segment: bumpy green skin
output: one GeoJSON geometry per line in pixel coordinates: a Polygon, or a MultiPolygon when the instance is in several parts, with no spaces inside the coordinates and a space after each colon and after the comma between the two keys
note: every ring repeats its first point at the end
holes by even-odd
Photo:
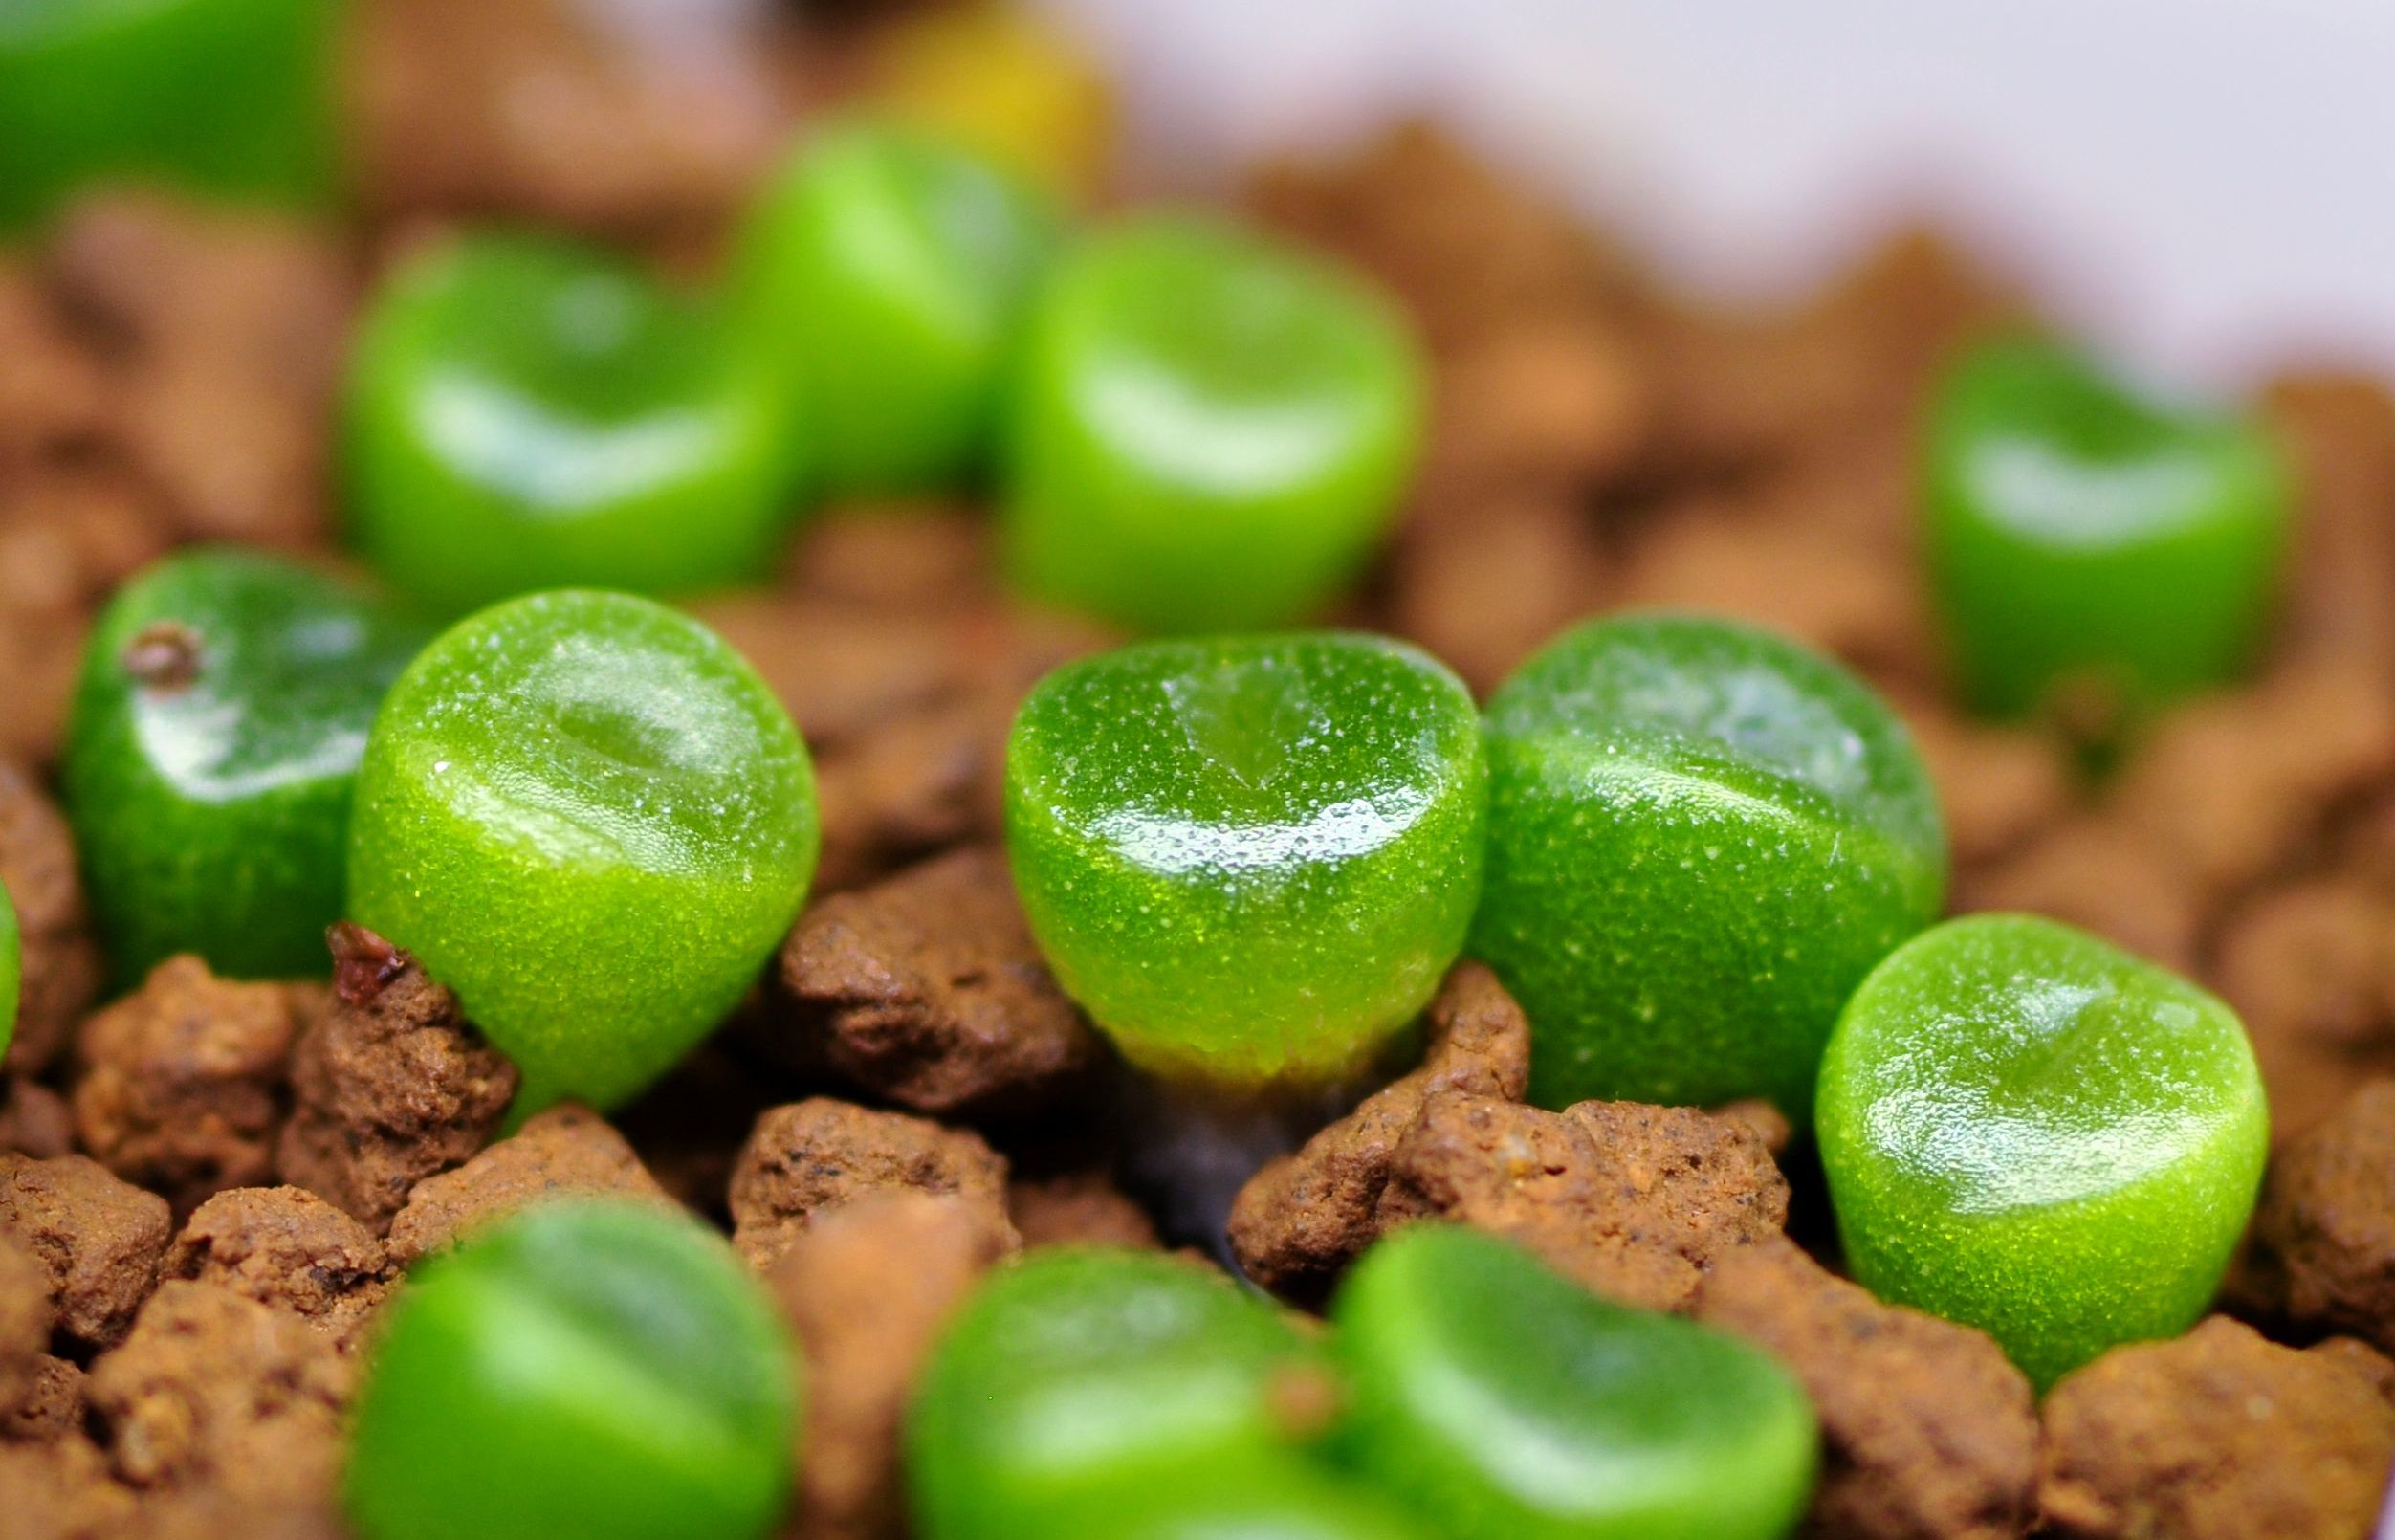
{"type": "Polygon", "coordinates": [[[1059,212],[1044,197],[1005,168],[927,130],[858,121],[822,133],[802,147],[755,207],[733,261],[731,307],[743,343],[761,350],[790,380],[796,414],[820,451],[822,481],[834,494],[869,495],[940,490],[963,481],[985,461],[995,429],[1001,379],[1012,360],[1033,286],[1044,271],[1061,232],[1059,212]]]}
{"type": "Polygon", "coordinates": [[[1768,1540],[1791,1531],[1806,1508],[1817,1460],[1816,1426],[1805,1393],[1779,1364],[1749,1346],[1693,1322],[1614,1305],[1587,1292],[1506,1242],[1459,1227],[1425,1224],[1376,1244],[1349,1275],[1333,1307],[1334,1347],[1351,1393],[1338,1445],[1351,1463],[1452,1540],[1768,1540]]]}
{"type": "Polygon", "coordinates": [[[1472,950],[1495,968],[1533,1023],[1532,1100],[1557,1108],[1593,1097],[1708,1106],[1746,1096],[1769,1096],[1803,1126],[1822,1045],[1849,992],[1882,956],[1937,915],[1947,873],[1943,825],[1931,781],[1901,722],[1863,685],[1836,664],[1765,631],[1698,615],[1642,614],[1585,624],[1549,644],[1499,689],[1486,713],[1491,781],[1488,868],[1472,950]]]}
{"type": "Polygon", "coordinates": [[[1480,891],[1487,775],[1469,692],[1440,664],[1406,645],[1360,635],[1318,633],[1146,643],[1062,668],[1039,684],[1016,719],[1006,761],[1006,830],[1017,884],[1033,930],[1061,982],[1134,1064],[1169,1078],[1232,1087],[1329,1081],[1355,1067],[1422,1007],[1462,945],[1480,891]]]}
{"type": "Polygon", "coordinates": [[[340,0],[13,0],[0,7],[0,232],[39,220],[88,182],[116,179],[166,180],[188,188],[248,202],[309,205],[324,200],[336,184],[338,146],[331,88],[337,33],[347,7],[340,0]]]}
{"type": "Polygon", "coordinates": [[[604,253],[545,237],[486,232],[441,245],[402,268],[370,304],[354,356],[345,407],[346,473],[356,541],[395,585],[450,614],[537,588],[583,584],[670,595],[761,576],[788,525],[799,458],[780,390],[771,374],[709,308],[604,253]]]}
{"type": "Polygon", "coordinates": [[[1222,1490],[1271,1488],[1294,1457],[1289,1435],[1273,1412],[1271,1393],[1280,1375],[1320,1369],[1319,1353],[1280,1310],[1217,1275],[1156,1252],[1059,1246],[1035,1252],[989,1276],[947,1328],[919,1384],[906,1435],[913,1517],[927,1540],[1063,1540],[1102,1529],[1101,1519],[1134,1494],[1202,1482],[1222,1490]]]}
{"type": "Polygon", "coordinates": [[[355,1417],[345,1485],[348,1514],[365,1540],[512,1540],[553,1534],[585,1540],[744,1540],[769,1530],[786,1502],[800,1396],[795,1356],[772,1304],[727,1246],[690,1220],[647,1206],[582,1200],[538,1205],[423,1265],[400,1293],[376,1342],[355,1417]]]}
{"type": "Polygon", "coordinates": [[[12,1040],[19,1001],[21,979],[21,955],[18,924],[12,901],[4,883],[0,885],[0,1056],[4,1058],[12,1040]]]}
{"type": "Polygon", "coordinates": [[[1989,343],[1960,363],[1942,385],[1929,422],[1926,459],[1927,554],[1966,694],[1979,710],[2007,715],[2034,709],[2059,686],[2095,687],[2124,707],[2147,706],[2233,677],[2261,642],[2288,534],[2289,488],[2275,452],[2253,422],[2172,410],[2134,396],[2072,352],[2039,341],[1989,343]]]}
{"type": "Polygon", "coordinates": [[[428,628],[330,577],[278,559],[227,548],[184,552],[155,564],[118,591],[91,634],[71,714],[62,780],[84,879],[117,982],[130,985],[170,954],[195,951],[222,975],[249,978],[298,977],[325,972],[324,929],[341,914],[351,790],[376,710],[389,685],[428,636],[428,628]]]}
{"type": "Polygon", "coordinates": [[[2229,1006],[2185,980],[2065,926],[2031,916],[1986,914],[1949,921],[1899,949],[1863,983],[1845,1011],[1823,1062],[1817,1133],[1850,1267],[1877,1294],[1987,1330],[2040,1388],[2118,1343],[2179,1334],[2207,1309],[2253,1203],[2267,1148],[2267,1104],[2245,1031],[2229,1006]]]}
{"type": "Polygon", "coordinates": [[[1064,257],[1036,307],[1010,413],[1000,537],[1013,579],[1035,595],[1134,629],[1181,632],[1285,626],[1321,606],[1358,569],[1389,517],[1416,457],[1424,387],[1418,351],[1395,308],[1353,275],[1229,226],[1187,216],[1149,215],[1089,236],[1064,257]]]}
{"type": "Polygon", "coordinates": [[[507,602],[457,625],[433,642],[396,682],[378,715],[359,776],[349,854],[349,916],[420,957],[428,973],[455,989],[465,1012],[522,1070],[517,1115],[566,1095],[604,1109],[632,1095],[718,1023],[751,983],[793,919],[812,875],[820,832],[811,764],[795,726],[766,687],[721,639],[691,618],[631,595],[566,590],[507,602]]]}

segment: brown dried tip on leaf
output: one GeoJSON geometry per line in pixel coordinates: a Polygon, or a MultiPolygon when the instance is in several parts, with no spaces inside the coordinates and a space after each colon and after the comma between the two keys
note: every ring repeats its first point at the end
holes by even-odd
{"type": "Polygon", "coordinates": [[[519,1133],[492,1144],[458,1168],[420,1180],[389,1226],[387,1241],[393,1265],[405,1267],[461,1238],[465,1233],[538,1200],[563,1196],[606,1196],[669,1204],[672,1201],[622,1135],[597,1113],[576,1104],[554,1106],[527,1120],[519,1133]]]}
{"type": "Polygon", "coordinates": [[[1011,1238],[978,1202],[959,1197],[900,1191],[875,1195],[830,1213],[794,1239],[768,1275],[768,1281],[796,1334],[808,1369],[806,1420],[800,1439],[798,1532],[814,1540],[878,1540],[903,1531],[899,1441],[910,1392],[941,1325],[981,1272],[1011,1249],[1011,1238]]]}
{"type": "Polygon", "coordinates": [[[105,1431],[110,1463],[120,1478],[135,1487],[207,1486],[237,1500],[330,1504],[341,1463],[341,1415],[352,1386],[352,1367],[328,1339],[291,1315],[220,1287],[177,1279],[161,1285],[122,1344],[95,1362],[87,1384],[92,1412],[105,1431]]]}
{"type": "Polygon", "coordinates": [[[2252,1540],[2264,1536],[2368,1536],[2372,1531],[2395,1457],[2395,1366],[2360,1343],[2341,1338],[2300,1351],[2271,1343],[2241,1323],[2215,1316],[2183,1338],[2117,1349],[2058,1383],[2045,1400],[2038,1493],[2041,1515],[2051,1532],[2082,1540],[2128,1540],[2165,1535],[2175,1540],[2252,1540]]]}
{"type": "Polygon", "coordinates": [[[355,1344],[357,1331],[392,1287],[398,1273],[383,1244],[355,1219],[303,1188],[283,1186],[236,1189],[218,1194],[193,1212],[173,1243],[165,1269],[168,1276],[213,1285],[299,1316],[345,1348],[355,1344]]]}
{"type": "Polygon", "coordinates": [[[73,1025],[98,992],[100,976],[99,953],[90,936],[72,839],[66,822],[22,770],[0,760],[0,886],[5,886],[18,919],[21,971],[18,1018],[5,1062],[10,1069],[26,1074],[41,1068],[67,1040],[73,1025]]]}
{"type": "Polygon", "coordinates": [[[1319,1298],[1342,1269],[1392,1222],[1381,1211],[1399,1148],[1432,1098],[1520,1098],[1528,1079],[1529,1026],[1523,1013],[1485,965],[1465,960],[1453,969],[1427,1011],[1427,1043],[1421,1066],[1366,1099],[1351,1113],[1319,1132],[1296,1153],[1269,1163],[1241,1190],[1229,1219],[1232,1249],[1250,1277],[1266,1288],[1299,1297],[1319,1298]]]}
{"type": "Polygon", "coordinates": [[[1151,1216],[1100,1171],[1081,1171],[1036,1178],[1017,1178],[1008,1187],[1008,1211],[1025,1247],[1063,1244],[1095,1244],[1154,1250],[1162,1244],[1151,1216]]]}
{"type": "Polygon", "coordinates": [[[77,1058],[85,1067],[72,1093],[75,1123],[80,1145],[120,1176],[165,1194],[179,1212],[187,1212],[219,1189],[253,1185],[271,1177],[275,1137],[281,1119],[286,1061],[300,1025],[300,1000],[289,985],[221,980],[196,957],[181,956],[158,964],[139,990],[86,1020],[78,1036],[77,1058]]]}
{"type": "Polygon", "coordinates": [[[2020,1533],[2029,1511],[2035,1476],[2037,1425],[2030,1383],[1985,1333],[1912,1310],[1880,1303],[1857,1285],[1830,1275],[1790,1242],[1776,1240],[1724,1254],[1703,1285],[1699,1318],[1748,1339],[1780,1358],[1802,1382],[1814,1404],[1824,1438],[1823,1468],[1804,1532],[1869,1540],[2006,1540],[2020,1533]]]}
{"type": "Polygon", "coordinates": [[[0,1154],[0,1234],[33,1255],[48,1270],[57,1335],[82,1348],[105,1348],[121,1338],[156,1285],[171,1231],[169,1209],[164,1199],[124,1182],[86,1156],[69,1155],[49,1161],[0,1154]]]}
{"type": "Polygon", "coordinates": [[[333,986],[337,998],[346,1004],[363,1007],[371,1005],[384,989],[400,978],[413,963],[412,957],[385,938],[352,921],[341,920],[328,927],[325,939],[334,962],[333,986]]]}
{"type": "Polygon", "coordinates": [[[2247,1024],[2268,1089],[2273,1137],[2283,1144],[2339,1111],[2358,1085],[2373,1076],[2395,1075],[2395,898],[2362,876],[2330,876],[2264,893],[2230,915],[2214,951],[2213,982],[2247,1024]]]}
{"type": "Polygon", "coordinates": [[[826,1068],[882,1097],[928,1113],[1015,1112],[1039,1104],[1105,1059],[1098,1039],[1052,979],[1022,915],[1002,850],[981,846],[937,858],[860,891],[831,896],[810,909],[781,949],[779,974],[791,1012],[768,1040],[803,1068],[826,1068]]]}
{"type": "Polygon", "coordinates": [[[419,1180],[460,1164],[489,1142],[517,1087],[517,1071],[461,1019],[454,995],[427,977],[413,958],[369,932],[347,924],[334,927],[335,1001],[323,1019],[305,1029],[292,1056],[293,1111],[276,1147],[280,1175],[351,1213],[378,1234],[385,1228],[419,1180]]]}
{"type": "Polygon", "coordinates": [[[976,1134],[906,1114],[870,1110],[834,1099],[819,1097],[772,1110],[759,1118],[735,1170],[730,1191],[736,1246],[760,1272],[770,1267],[818,1215],[876,1194],[902,1190],[960,1197],[982,1215],[1012,1249],[1018,1241],[1005,1214],[1006,1161],[976,1134]]]}
{"type": "Polygon", "coordinates": [[[2362,1088],[2336,1114],[2282,1147],[2270,1168],[2253,1221],[2247,1277],[2260,1302],[2304,1329],[2351,1331],[2386,1348],[2395,1347],[2395,1080],[2379,1079],[2362,1088]]]}
{"type": "Polygon", "coordinates": [[[196,679],[202,659],[200,636],[188,626],[173,619],[163,619],[144,626],[126,645],[121,660],[124,671],[134,682],[152,693],[171,693],[187,688],[196,679]]]}

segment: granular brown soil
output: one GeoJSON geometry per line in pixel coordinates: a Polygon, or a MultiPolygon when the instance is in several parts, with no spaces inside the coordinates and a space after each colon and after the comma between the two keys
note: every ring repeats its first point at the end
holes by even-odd
{"type": "Polygon", "coordinates": [[[1086,1082],[1103,1057],[1099,1040],[1051,977],[1022,916],[1001,848],[975,846],[925,862],[860,891],[833,895],[810,908],[782,949],[778,976],[790,1010],[762,1035],[782,1049],[801,1072],[817,1067],[881,1100],[933,1115],[1021,1114],[1086,1082]]]}
{"type": "MultiPolygon", "coordinates": [[[[790,1534],[900,1536],[896,1426],[926,1343],[977,1273],[1026,1244],[1178,1244],[1118,1144],[1121,1071],[1040,963],[998,850],[1002,740],[1017,700],[1043,671],[1109,638],[1005,597],[974,505],[830,509],[805,525],[771,584],[692,605],[750,657],[804,728],[819,769],[826,842],[815,899],[733,1025],[612,1121],[559,1107],[501,1137],[516,1073],[412,959],[354,926],[336,929],[331,990],[228,981],[183,958],[110,1003],[50,775],[83,631],[113,586],[162,552],[203,539],[327,550],[332,391],[363,284],[426,231],[494,215],[595,232],[687,272],[702,264],[793,122],[863,75],[870,24],[699,62],[630,55],[550,0],[370,0],[358,55],[356,208],[315,223],[200,210],[153,193],[96,192],[0,273],[0,868],[24,929],[25,1003],[0,1083],[0,1528],[28,1537],[335,1536],[339,1421],[380,1308],[409,1262],[544,1194],[604,1192],[683,1203],[725,1227],[780,1297],[810,1369],[808,1451],[790,1534]]],[[[1912,722],[1950,817],[1957,908],[2027,907],[2066,917],[2203,979],[2245,1014],[2268,1083],[2280,1152],[2223,1318],[2176,1342],[2121,1349],[2062,1382],[2042,1407],[1985,1335],[1878,1302],[1837,1275],[1812,1156],[1769,1111],[1589,1104],[1557,1112],[1523,1106],[1528,1024],[1486,970],[1461,964],[1427,1015],[1423,1059],[1251,1180],[1234,1204],[1229,1251],[1258,1284],[1311,1307],[1374,1236],[1427,1216],[1496,1229],[1601,1293],[1704,1318],[1778,1353],[1815,1399],[1826,1458],[1807,1533],[1864,1539],[2364,1534],[2395,1452],[2384,1350],[2395,1341],[2395,404],[2375,381],[2291,372],[2258,397],[2300,488],[2298,543],[2274,643],[2252,677],[2131,732],[2108,779],[2081,775],[2089,721],[1971,722],[1950,701],[1911,542],[1921,387],[1958,343],[2035,319],[2020,294],[1930,231],[1902,231],[1811,300],[1769,314],[1708,309],[1431,128],[1411,125],[1331,162],[1266,166],[1240,195],[1251,213],[1377,274],[1419,319],[1434,369],[1423,471],[1378,565],[1330,618],[1420,641],[1483,692],[1567,621],[1632,603],[1717,608],[1774,625],[1857,666],[1912,722]]]]}
{"type": "Polygon", "coordinates": [[[381,1233],[405,1204],[415,1182],[464,1162],[494,1136],[518,1083],[516,1069],[462,1020],[453,994],[427,977],[413,958],[369,933],[344,922],[334,929],[334,995],[329,1010],[300,1037],[291,1059],[292,1111],[278,1140],[277,1158],[282,1178],[325,1198],[381,1233]]]}
{"type": "Polygon", "coordinates": [[[2369,1533],[2395,1453],[2395,1365],[2352,1339],[2336,1339],[2302,1351],[2269,1342],[2247,1325],[2214,1316],[2179,1340],[2121,1348],[2062,1380],[2046,1397],[2038,1483],[2039,1510],[2052,1533],[2088,1540],[2166,1535],[2190,1540],[2247,1540],[2258,1536],[2362,1536],[2369,1533]]]}
{"type": "Polygon", "coordinates": [[[876,1195],[906,1190],[957,1198],[976,1211],[1011,1250],[1018,1242],[1006,1213],[1007,1161],[975,1133],[895,1111],[871,1110],[824,1096],[770,1111],[758,1119],[731,1179],[730,1199],[735,1244],[756,1268],[766,1270],[806,1231],[816,1217],[876,1195]]]}
{"type": "Polygon", "coordinates": [[[1985,1334],[1917,1311],[1881,1304],[1854,1283],[1831,1275],[1790,1243],[1775,1238],[1722,1257],[1704,1283],[1697,1315],[1774,1353],[1795,1373],[1813,1401],[1823,1433],[1823,1468],[1807,1532],[1869,1540],[1985,1540],[2020,1533],[2032,1506],[2038,1425],[2030,1383],[1985,1334]]]}
{"type": "Polygon", "coordinates": [[[456,1241],[472,1229],[538,1200],[563,1196],[608,1197],[663,1203],[670,1200],[626,1139],[595,1112],[575,1104],[562,1104],[535,1114],[514,1134],[490,1145],[454,1169],[417,1180],[388,1228],[385,1247],[392,1265],[403,1268],[456,1241]]]}
{"type": "Polygon", "coordinates": [[[2335,1114],[2287,1143],[2272,1165],[2254,1219],[2244,1284],[2247,1303],[2307,1331],[2350,1332],[2395,1352],[2395,1080],[2378,1079],[2366,1084],[2335,1114]]]}
{"type": "Polygon", "coordinates": [[[292,1185],[227,1190],[199,1206],[174,1240],[165,1265],[165,1275],[209,1284],[297,1315],[347,1348],[399,1276],[389,1248],[354,1218],[309,1192],[292,1185]]]}
{"type": "Polygon", "coordinates": [[[794,1532],[817,1540],[862,1540],[903,1532],[898,1454],[902,1422],[912,1381],[945,1318],[982,1272],[1011,1250],[1011,1235],[972,1199],[902,1189],[863,1198],[826,1213],[793,1240],[766,1273],[811,1370],[794,1532]]]}
{"type": "Polygon", "coordinates": [[[321,1003],[297,985],[236,982],[216,979],[197,957],[184,956],[160,963],[140,989],[86,1019],[77,1038],[77,1075],[71,1101],[77,1142],[119,1176],[165,1194],[179,1212],[187,1212],[221,1189],[253,1186],[268,1179],[275,1168],[273,1145],[282,1119],[287,1060],[304,1016],[321,1014],[321,1003]]]}
{"type": "Polygon", "coordinates": [[[159,1279],[164,1255],[172,1234],[170,1212],[165,1199],[121,1180],[83,1155],[68,1155],[45,1161],[0,1152],[0,1234],[34,1257],[46,1270],[55,1337],[76,1350],[103,1349],[120,1341],[159,1279]]]}

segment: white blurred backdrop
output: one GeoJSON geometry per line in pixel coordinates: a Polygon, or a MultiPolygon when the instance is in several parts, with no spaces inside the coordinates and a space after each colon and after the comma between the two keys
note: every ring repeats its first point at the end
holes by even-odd
{"type": "Polygon", "coordinates": [[[1926,213],[1966,234],[2131,364],[2178,381],[2233,384],[2269,360],[2348,361],[2395,371],[2395,0],[1042,0],[1091,35],[1123,72],[1139,140],[1203,161],[1305,141],[1335,143],[1398,110],[1432,109],[1713,293],[1768,297],[1805,284],[1906,213],[1926,213]]]}

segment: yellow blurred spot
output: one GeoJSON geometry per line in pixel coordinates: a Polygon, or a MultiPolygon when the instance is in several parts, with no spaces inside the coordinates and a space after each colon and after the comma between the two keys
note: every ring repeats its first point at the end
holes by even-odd
{"type": "Polygon", "coordinates": [[[893,28],[877,44],[871,71],[872,94],[891,111],[954,135],[1034,177],[1073,202],[1086,202],[1102,185],[1110,167],[1117,132],[1112,87],[1088,50],[1051,22],[1010,6],[991,5],[934,11],[893,28]]]}

